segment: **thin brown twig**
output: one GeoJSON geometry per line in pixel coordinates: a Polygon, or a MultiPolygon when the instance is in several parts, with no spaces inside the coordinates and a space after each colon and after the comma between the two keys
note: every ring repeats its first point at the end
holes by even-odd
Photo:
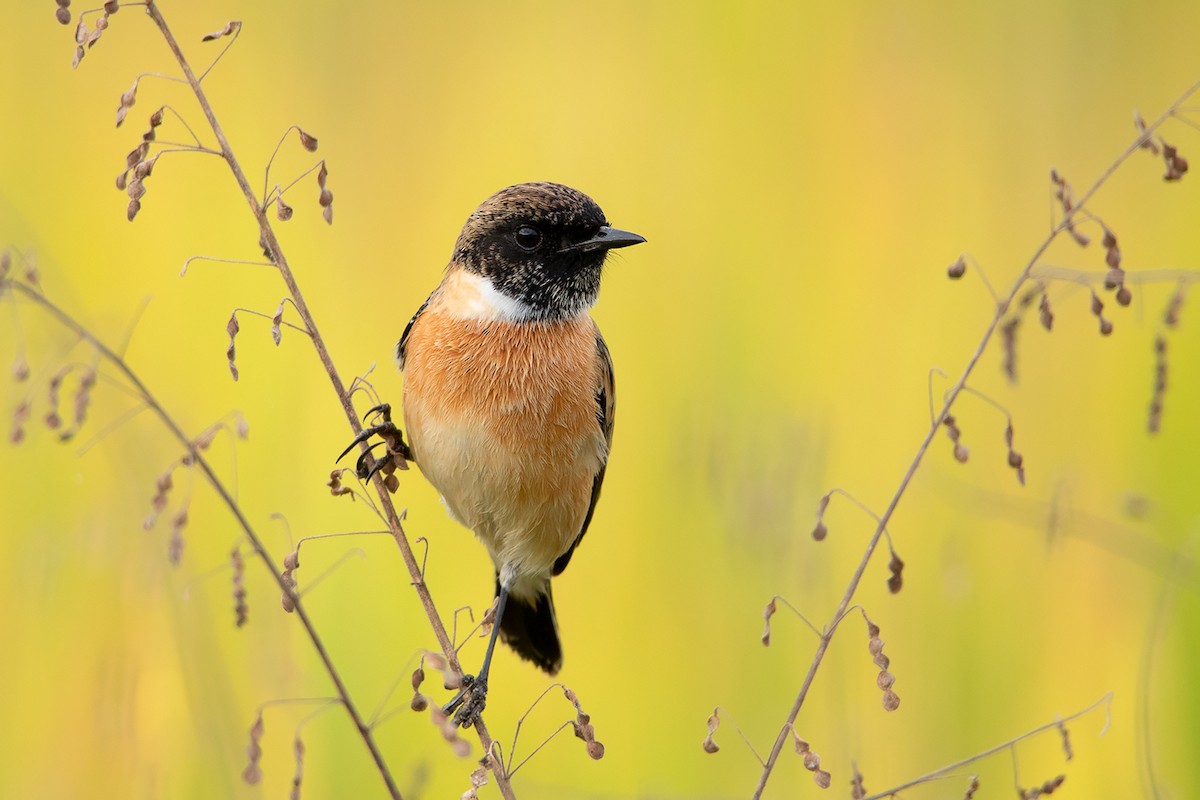
{"type": "MultiPolygon", "coordinates": [[[[363,431],[357,412],[292,272],[263,205],[259,201],[244,170],[235,156],[202,86],[158,7],[156,0],[147,0],[146,11],[155,23],[184,74],[220,147],[221,152],[246,200],[257,223],[266,249],[277,267],[299,315],[310,333],[314,348],[332,384],[340,404],[355,435],[363,431]]],[[[392,531],[403,560],[441,650],[452,668],[461,674],[461,666],[400,521],[381,472],[376,472],[373,480],[388,527],[392,531]]],[[[496,784],[504,798],[515,798],[505,771],[493,761],[493,772],[496,784]]],[[[474,725],[484,752],[491,752],[491,738],[481,718],[474,725]]],[[[399,796],[382,760],[378,755],[376,762],[394,795],[399,796]]],[[[366,732],[360,720],[356,719],[361,731],[366,732]]]]}
{"type": "MultiPolygon", "coordinates": [[[[947,391],[941,411],[932,422],[879,521],[832,617],[835,621],[841,618],[851,603],[869,563],[890,520],[911,482],[940,426],[969,379],[1000,323],[1042,256],[1116,170],[1132,155],[1140,149],[1140,142],[1175,114],[1177,109],[1200,89],[1200,81],[1189,88],[1118,156],[1052,229],[1021,270],[1008,293],[998,303],[977,346],[954,385],[947,391]]],[[[809,668],[760,774],[752,799],[759,800],[787,741],[787,736],[799,714],[833,637],[834,628],[831,624],[820,638],[809,668]]]]}

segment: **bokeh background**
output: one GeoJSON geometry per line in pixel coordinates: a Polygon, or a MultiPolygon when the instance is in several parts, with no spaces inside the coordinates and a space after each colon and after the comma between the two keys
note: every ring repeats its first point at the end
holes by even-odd
{"type": "MultiPolygon", "coordinates": [[[[869,537],[872,521],[845,501],[830,505],[827,542],[809,538],[818,497],[836,485],[882,511],[928,426],[928,370],[959,372],[981,336],[992,304],[977,275],[948,282],[944,267],[966,250],[997,286],[1007,287],[1052,224],[1051,165],[1082,191],[1133,138],[1132,110],[1154,117],[1198,78],[1196,3],[527,3],[349,4],[220,1],[163,4],[166,15],[197,65],[217,50],[199,37],[241,18],[244,33],[204,83],[238,156],[257,182],[281,131],[295,123],[318,136],[335,198],[335,225],[322,223],[312,176],[287,195],[297,212],[280,236],[344,377],[366,373],[385,399],[403,394],[389,354],[405,322],[437,281],[464,218],[490,192],[517,181],[558,180],[589,192],[617,225],[643,233],[650,243],[612,257],[596,315],[615,357],[620,395],[615,449],[593,530],[555,589],[567,660],[560,678],[578,693],[608,754],[594,763],[567,731],[515,776],[519,797],[717,798],[749,796],[760,768],[727,720],[715,756],[702,752],[706,718],[718,704],[764,755],[790,707],[817,640],[790,612],[776,616],[771,648],[760,645],[763,604],[780,593],[819,626],[827,621],[869,537]]],[[[1187,797],[1200,782],[1196,552],[1200,334],[1188,306],[1171,341],[1163,433],[1149,437],[1145,422],[1168,282],[1137,286],[1130,308],[1107,307],[1116,332],[1100,338],[1084,291],[1055,283],[1053,334],[1028,321],[1019,340],[1019,384],[1005,382],[998,348],[986,352],[972,385],[1010,410],[1029,479],[1022,489],[1004,462],[1003,415],[968,396],[956,412],[972,459],[960,466],[940,433],[890,528],[907,568],[901,594],[886,592],[886,552],[872,562],[857,599],[882,629],[902,706],[884,713],[861,620],[846,620],[796,725],[834,776],[827,796],[848,796],[852,761],[877,792],[1113,695],[1111,707],[1071,724],[1075,758],[1066,764],[1054,732],[1014,750],[1025,787],[1064,772],[1067,797],[1137,797],[1155,780],[1163,797],[1187,797]]],[[[115,382],[102,377],[84,430],[65,446],[42,424],[50,375],[92,356],[30,306],[4,297],[0,323],[3,416],[29,396],[35,404],[25,443],[0,447],[0,648],[0,797],[282,797],[291,787],[296,726],[306,745],[305,797],[383,797],[383,787],[342,711],[287,703],[266,710],[262,785],[241,783],[248,729],[261,702],[331,693],[310,646],[259,563],[248,561],[249,626],[235,629],[228,558],[238,533],[203,483],[179,471],[169,510],[189,508],[183,564],[168,566],[169,524],[142,531],[157,477],[180,453],[147,413],[105,432],[135,405],[115,382]],[[33,369],[26,383],[6,377],[21,352],[33,369]]],[[[47,294],[118,346],[177,420],[194,433],[238,409],[251,426],[247,442],[218,438],[210,454],[279,559],[297,536],[379,527],[363,504],[331,496],[322,484],[350,433],[309,345],[291,330],[273,347],[268,322],[242,316],[236,384],[227,372],[225,323],[235,306],[272,313],[284,289],[267,267],[181,263],[192,254],[255,259],[256,229],[226,169],[212,156],[180,154],[160,160],[134,225],[112,183],[154,108],[170,102],[196,127],[204,122],[181,86],[145,78],[126,126],[112,128],[119,97],[140,71],[174,72],[165,46],[139,8],[124,8],[75,72],[71,29],[56,25],[49,1],[7,7],[0,35],[0,239],[36,253],[47,294]]],[[[416,651],[434,644],[393,543],[378,536],[310,542],[302,552],[301,587],[346,558],[305,600],[361,708],[405,706],[416,651]]],[[[1164,185],[1161,160],[1140,152],[1110,180],[1092,207],[1116,231],[1130,272],[1200,265],[1197,176],[1164,185]]],[[[487,558],[414,470],[400,480],[409,536],[429,538],[428,580],[442,612],[488,604],[493,584],[487,558]]],[[[404,710],[379,727],[379,738],[407,798],[458,797],[474,764],[455,757],[425,717],[404,710]]],[[[487,722],[508,751],[516,722],[548,682],[505,650],[496,665],[487,722]]],[[[902,796],[959,798],[978,773],[983,797],[1011,797],[1015,758],[1005,753],[902,796]]],[[[518,749],[524,753],[573,714],[554,694],[524,722],[518,749]]],[[[766,796],[821,796],[799,759],[786,752],[766,796]]],[[[1099,271],[1104,253],[1062,242],[1045,263],[1099,271]]],[[[298,174],[315,159],[290,141],[277,161],[271,184],[298,174]]],[[[1186,157],[1200,151],[1197,130],[1175,121],[1163,131],[1186,157]]],[[[169,121],[159,139],[187,137],[169,121]]]]}

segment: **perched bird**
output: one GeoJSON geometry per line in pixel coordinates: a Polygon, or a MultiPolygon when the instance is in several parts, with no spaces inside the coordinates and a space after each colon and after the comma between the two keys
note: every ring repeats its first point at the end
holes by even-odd
{"type": "Polygon", "coordinates": [[[443,280],[409,322],[396,347],[396,361],[404,374],[403,417],[408,440],[406,452],[441,495],[452,517],[473,531],[487,549],[496,569],[495,621],[481,669],[447,707],[461,724],[470,725],[482,710],[497,635],[523,657],[553,675],[563,662],[549,579],[565,570],[591,521],[603,481],[613,432],[615,395],[611,356],[589,310],[597,301],[602,268],[609,250],[645,242],[643,236],[611,227],[597,204],[579,191],[556,183],[528,183],[508,187],[491,196],[470,215],[459,237],[443,280]]]}

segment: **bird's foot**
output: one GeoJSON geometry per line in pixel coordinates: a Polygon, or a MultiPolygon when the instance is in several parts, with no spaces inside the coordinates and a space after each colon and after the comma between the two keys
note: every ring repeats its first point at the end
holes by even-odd
{"type": "Polygon", "coordinates": [[[479,719],[486,705],[487,685],[486,677],[478,678],[468,674],[462,677],[462,686],[457,695],[442,709],[447,715],[453,714],[454,723],[460,727],[467,728],[475,724],[479,719]]]}
{"type": "Polygon", "coordinates": [[[356,463],[356,474],[362,481],[369,481],[375,473],[382,472],[390,478],[397,468],[404,470],[408,469],[408,461],[413,460],[411,450],[404,440],[402,430],[391,421],[391,404],[383,403],[368,410],[364,416],[364,420],[371,415],[378,413],[380,422],[363,430],[338,457],[339,461],[344,457],[356,446],[377,435],[383,441],[364,449],[356,463]],[[386,452],[381,458],[374,459],[371,452],[380,444],[386,445],[386,452]]]}

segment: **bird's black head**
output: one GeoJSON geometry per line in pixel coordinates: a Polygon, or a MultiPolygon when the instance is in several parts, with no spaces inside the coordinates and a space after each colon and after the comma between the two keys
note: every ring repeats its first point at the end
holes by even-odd
{"type": "Polygon", "coordinates": [[[600,207],[584,193],[560,184],[544,182],[520,184],[503,189],[486,200],[469,217],[455,246],[454,264],[486,279],[496,291],[516,302],[527,319],[562,319],[576,316],[595,304],[598,295],[601,269],[608,250],[645,242],[639,235],[610,227],[600,207]]]}

